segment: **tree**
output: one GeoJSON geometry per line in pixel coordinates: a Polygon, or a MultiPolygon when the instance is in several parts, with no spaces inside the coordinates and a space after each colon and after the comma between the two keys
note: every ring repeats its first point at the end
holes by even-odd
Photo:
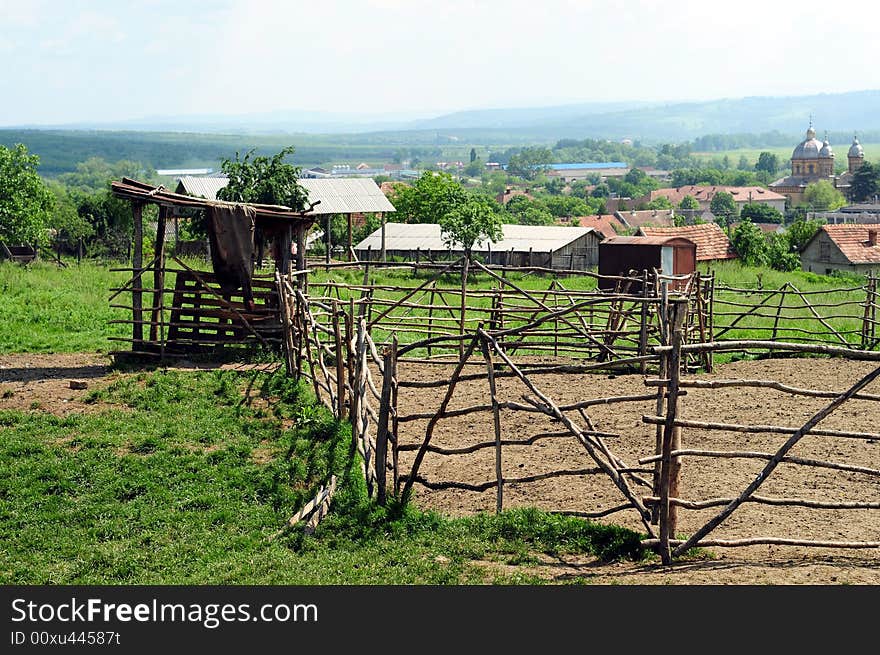
{"type": "Polygon", "coordinates": [[[665,196],[659,196],[645,205],[645,208],[651,210],[666,210],[673,209],[673,206],[670,200],[665,196]]]}
{"type": "Polygon", "coordinates": [[[679,204],[679,209],[686,210],[698,210],[700,207],[699,203],[693,195],[687,194],[682,199],[679,204]]]}
{"type": "Polygon", "coordinates": [[[12,149],[0,145],[0,240],[8,244],[29,243],[45,243],[48,236],[47,225],[54,202],[53,197],[37,172],[40,157],[28,153],[27,148],[22,144],[16,144],[12,149]]]}
{"type": "Polygon", "coordinates": [[[792,251],[801,251],[813,237],[819,229],[822,223],[818,220],[812,219],[807,220],[804,216],[799,216],[795,221],[788,226],[785,234],[789,242],[792,251]]]}
{"type": "Polygon", "coordinates": [[[527,180],[532,180],[540,174],[546,172],[553,161],[553,154],[549,149],[536,147],[534,148],[526,148],[517,154],[510,157],[508,164],[507,169],[510,174],[519,176],[527,180]]]}
{"type": "Polygon", "coordinates": [[[459,182],[455,181],[450,174],[443,172],[437,172],[425,171],[417,181],[411,186],[398,186],[393,194],[392,202],[396,209],[397,217],[407,223],[440,223],[442,218],[454,207],[465,199],[466,193],[459,182]]]}
{"type": "Polygon", "coordinates": [[[218,192],[217,197],[221,200],[236,202],[278,205],[285,206],[299,212],[308,206],[308,196],[306,190],[297,183],[301,169],[284,161],[286,157],[293,154],[296,149],[292,146],[288,146],[270,158],[263,156],[253,156],[255,149],[251,149],[241,159],[237,151],[234,160],[224,159],[220,168],[229,178],[229,184],[218,192]]]}
{"type": "Polygon", "coordinates": [[[525,196],[515,196],[507,203],[506,210],[511,222],[527,225],[552,225],[554,222],[554,217],[540,201],[532,200],[525,196]]]}
{"type": "Polygon", "coordinates": [[[475,162],[477,158],[477,154],[475,148],[472,147],[470,151],[470,157],[469,161],[472,163],[475,162]]]}
{"type": "Polygon", "coordinates": [[[71,248],[77,245],[80,238],[86,239],[94,234],[94,229],[91,223],[79,213],[76,198],[64,185],[56,181],[48,181],[47,186],[54,197],[53,208],[47,222],[48,227],[54,230],[53,241],[58,248],[65,247],[71,248]]]}
{"type": "Polygon", "coordinates": [[[841,207],[846,204],[845,198],[841,192],[837,190],[829,180],[822,180],[808,184],[804,193],[804,199],[805,203],[817,210],[824,211],[833,211],[841,207]]]}
{"type": "Polygon", "coordinates": [[[737,206],[734,198],[731,194],[724,191],[717,191],[710,202],[710,210],[716,218],[716,222],[723,226],[727,226],[729,223],[733,222],[737,215],[737,206]]]}
{"type": "Polygon", "coordinates": [[[588,215],[592,213],[592,207],[588,205],[586,200],[571,196],[559,195],[561,196],[554,196],[546,197],[544,203],[548,211],[555,217],[567,217],[588,215]]]}
{"type": "Polygon", "coordinates": [[[769,205],[762,203],[747,203],[742,208],[740,212],[740,216],[743,220],[748,219],[756,223],[775,223],[782,224],[784,218],[781,212],[769,205]]]}
{"type": "Polygon", "coordinates": [[[853,175],[851,186],[851,194],[854,201],[861,202],[871,200],[880,190],[880,165],[875,165],[865,161],[853,175]]]}
{"type": "Polygon", "coordinates": [[[755,170],[773,174],[779,170],[779,158],[775,154],[765,151],[760,153],[757,161],[755,165],[755,170]]]}
{"type": "Polygon", "coordinates": [[[502,238],[502,224],[497,204],[490,198],[481,194],[465,193],[459,202],[455,203],[440,220],[441,233],[445,243],[451,248],[457,245],[463,249],[469,260],[473,247],[486,241],[495,242],[502,238]]]}
{"type": "Polygon", "coordinates": [[[731,241],[742,262],[750,266],[761,266],[767,264],[767,252],[768,246],[762,231],[749,220],[745,219],[738,224],[731,237],[731,241]]]}
{"type": "Polygon", "coordinates": [[[769,241],[766,255],[768,263],[773,269],[788,272],[800,269],[800,259],[797,253],[792,251],[791,245],[787,234],[772,234],[769,241]]]}
{"type": "Polygon", "coordinates": [[[743,171],[749,170],[752,167],[748,159],[745,155],[741,155],[738,162],[737,169],[743,171]]]}

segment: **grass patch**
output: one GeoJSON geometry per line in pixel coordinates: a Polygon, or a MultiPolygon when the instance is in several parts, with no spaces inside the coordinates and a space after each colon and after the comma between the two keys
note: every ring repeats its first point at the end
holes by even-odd
{"type": "Polygon", "coordinates": [[[44,412],[0,411],[0,543],[0,584],[446,584],[535,581],[527,569],[535,562],[534,553],[592,553],[604,560],[642,557],[637,533],[527,509],[455,519],[396,505],[381,509],[368,501],[348,426],[337,422],[325,408],[315,404],[307,389],[280,375],[226,371],[123,374],[94,396],[109,406],[104,412],[59,417],[44,412]],[[269,539],[333,472],[340,480],[332,511],[312,538],[292,529],[274,541],[269,539]],[[502,561],[524,567],[524,573],[498,577],[477,564],[475,560],[502,561]],[[244,392],[249,386],[264,402],[250,402],[244,392]]]}
{"type": "Polygon", "coordinates": [[[107,336],[125,336],[130,326],[108,323],[113,319],[127,318],[125,310],[111,309],[108,300],[110,287],[121,285],[127,278],[125,273],[111,273],[107,265],[85,260],[80,264],[71,262],[66,269],[48,262],[38,262],[25,267],[9,262],[0,262],[0,353],[23,352],[107,352],[112,343],[107,336]]]}

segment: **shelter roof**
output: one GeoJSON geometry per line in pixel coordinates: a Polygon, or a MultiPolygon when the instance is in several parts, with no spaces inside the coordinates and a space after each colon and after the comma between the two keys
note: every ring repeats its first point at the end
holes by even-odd
{"type": "MultiPolygon", "coordinates": [[[[493,243],[483,243],[473,248],[474,252],[501,251],[528,252],[530,249],[535,252],[553,252],[566,246],[587,234],[595,232],[594,228],[558,226],[536,226],[509,224],[504,224],[502,228],[503,236],[500,241],[493,243]]],[[[429,251],[445,251],[449,249],[443,239],[439,224],[420,224],[386,223],[385,228],[386,250],[414,251],[418,249],[429,251]]],[[[381,250],[382,242],[382,232],[381,227],[355,246],[355,250],[381,250]]]]}
{"type": "Polygon", "coordinates": [[[397,211],[373,179],[369,178],[326,178],[304,179],[300,178],[297,183],[307,190],[310,203],[321,202],[307,215],[313,215],[392,212],[397,211]]]}
{"type": "Polygon", "coordinates": [[[639,233],[649,237],[674,236],[684,237],[694,242],[697,246],[696,257],[697,261],[708,261],[738,258],[728,237],[719,225],[715,223],[707,223],[698,225],[690,225],[678,227],[641,227],[639,233]]]}

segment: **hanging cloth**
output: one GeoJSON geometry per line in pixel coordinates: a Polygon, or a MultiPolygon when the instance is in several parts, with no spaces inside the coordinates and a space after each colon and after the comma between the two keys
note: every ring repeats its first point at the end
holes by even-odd
{"type": "Polygon", "coordinates": [[[241,288],[248,308],[253,308],[253,294],[251,284],[253,269],[255,218],[256,210],[250,206],[238,204],[218,204],[210,204],[207,209],[208,217],[208,231],[211,248],[211,256],[214,274],[224,294],[228,295],[241,288]]]}

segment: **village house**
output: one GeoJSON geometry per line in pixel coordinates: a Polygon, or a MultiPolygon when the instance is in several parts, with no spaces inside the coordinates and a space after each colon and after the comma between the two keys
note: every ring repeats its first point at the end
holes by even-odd
{"type": "Polygon", "coordinates": [[[719,225],[715,223],[708,223],[697,225],[689,225],[678,227],[643,227],[636,233],[640,236],[655,237],[681,237],[696,243],[696,262],[703,262],[716,261],[737,258],[737,255],[728,237],[719,225]]]}
{"type": "Polygon", "coordinates": [[[880,227],[871,225],[851,224],[826,224],[821,227],[801,251],[802,270],[827,275],[835,271],[842,271],[864,274],[873,270],[877,272],[880,268],[880,227]]]}
{"type": "Polygon", "coordinates": [[[647,204],[661,197],[667,198],[674,207],[678,207],[684,197],[691,196],[698,202],[701,210],[705,211],[709,210],[713,198],[718,192],[723,191],[732,195],[739,211],[745,205],[751,203],[765,204],[781,212],[785,210],[786,197],[780,193],[758,186],[733,186],[715,185],[711,186],[699,185],[686,185],[686,186],[657,189],[636,200],[637,204],[643,203],[647,204]]]}
{"type": "Polygon", "coordinates": [[[592,228],[601,234],[604,239],[612,238],[626,232],[627,227],[614,216],[610,214],[571,217],[570,219],[558,219],[560,224],[592,228]]]}

